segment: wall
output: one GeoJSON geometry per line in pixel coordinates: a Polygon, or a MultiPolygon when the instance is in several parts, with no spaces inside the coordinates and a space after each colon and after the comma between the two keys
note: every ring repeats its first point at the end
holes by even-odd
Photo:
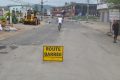
{"type": "Polygon", "coordinates": [[[109,20],[110,18],[110,21],[116,20],[120,20],[120,13],[119,9],[109,9],[110,16],[109,20]]]}
{"type": "Polygon", "coordinates": [[[103,22],[109,22],[109,10],[107,9],[103,9],[105,10],[99,10],[100,16],[100,21],[103,22]]]}
{"type": "Polygon", "coordinates": [[[109,13],[108,4],[104,3],[103,4],[99,4],[98,3],[97,8],[100,14],[100,21],[103,22],[109,22],[109,13]]]}
{"type": "Polygon", "coordinates": [[[97,7],[97,9],[107,9],[108,7],[108,5],[106,4],[98,4],[97,7]]]}

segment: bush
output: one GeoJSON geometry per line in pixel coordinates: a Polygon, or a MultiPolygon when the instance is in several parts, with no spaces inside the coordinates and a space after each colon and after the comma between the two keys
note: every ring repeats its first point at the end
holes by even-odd
{"type": "Polygon", "coordinates": [[[19,22],[20,23],[24,23],[24,19],[22,17],[19,22]]]}
{"type": "Polygon", "coordinates": [[[72,18],[72,19],[77,20],[86,20],[88,18],[85,16],[75,16],[73,17],[72,18]]]}
{"type": "Polygon", "coordinates": [[[6,23],[6,19],[3,15],[1,18],[0,16],[0,19],[2,27],[5,27],[6,23]]]}
{"type": "Polygon", "coordinates": [[[6,21],[6,19],[3,15],[2,17],[0,17],[1,22],[2,21],[6,21]]]}

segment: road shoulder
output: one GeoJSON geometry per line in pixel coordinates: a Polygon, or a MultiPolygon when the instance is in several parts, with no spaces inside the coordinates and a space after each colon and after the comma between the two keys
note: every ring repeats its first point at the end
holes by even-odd
{"type": "MultiPolygon", "coordinates": [[[[99,31],[105,34],[109,35],[110,34],[106,34],[110,32],[110,23],[98,22],[88,21],[90,22],[83,21],[79,22],[84,26],[86,26],[98,31],[99,31]]],[[[118,40],[120,40],[120,36],[119,35],[118,40]]],[[[111,37],[113,37],[112,35],[111,37]]]]}

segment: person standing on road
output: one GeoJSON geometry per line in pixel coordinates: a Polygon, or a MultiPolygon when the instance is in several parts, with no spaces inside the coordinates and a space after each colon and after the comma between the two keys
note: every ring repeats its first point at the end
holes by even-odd
{"type": "Polygon", "coordinates": [[[114,43],[116,43],[119,32],[119,24],[115,19],[112,26],[112,27],[114,34],[114,43]]]}
{"type": "Polygon", "coordinates": [[[3,29],[1,24],[2,22],[0,20],[0,31],[4,30],[3,29]]]}

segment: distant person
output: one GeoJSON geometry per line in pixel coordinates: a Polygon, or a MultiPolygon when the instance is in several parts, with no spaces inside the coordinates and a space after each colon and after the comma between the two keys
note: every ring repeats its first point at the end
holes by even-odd
{"type": "Polygon", "coordinates": [[[112,27],[114,34],[114,43],[116,43],[119,32],[119,24],[115,19],[112,26],[112,27]]]}
{"type": "Polygon", "coordinates": [[[63,19],[60,15],[58,18],[58,30],[60,31],[63,21],[63,19]]]}
{"type": "Polygon", "coordinates": [[[48,22],[50,25],[51,21],[51,16],[48,16],[48,22]]]}
{"type": "Polygon", "coordinates": [[[53,20],[54,17],[51,13],[51,17],[53,20]]]}
{"type": "Polygon", "coordinates": [[[0,22],[0,31],[4,30],[3,29],[1,24],[1,20],[0,22]]]}

